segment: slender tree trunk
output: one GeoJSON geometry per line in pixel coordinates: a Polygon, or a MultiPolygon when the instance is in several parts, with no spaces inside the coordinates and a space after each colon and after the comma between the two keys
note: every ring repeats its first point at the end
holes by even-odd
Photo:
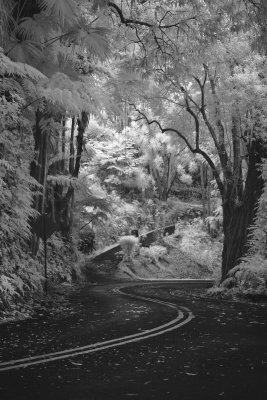
{"type": "Polygon", "coordinates": [[[166,202],[168,198],[168,192],[167,188],[164,188],[161,193],[159,200],[166,202]]]}
{"type": "Polygon", "coordinates": [[[77,120],[78,127],[77,140],[77,151],[75,164],[73,176],[78,177],[80,166],[81,159],[83,148],[83,139],[85,130],[88,124],[89,118],[88,114],[86,112],[82,112],[81,116],[82,117],[77,120]]]}
{"type": "MultiPolygon", "coordinates": [[[[77,148],[75,164],[74,166],[74,147],[73,143],[75,122],[74,117],[72,120],[71,137],[70,154],[69,169],[70,167],[69,173],[74,177],[78,178],[80,167],[82,153],[83,149],[83,145],[84,133],[89,121],[89,117],[87,113],[82,112],[81,118],[77,120],[78,127],[77,138],[77,148]]],[[[61,209],[62,209],[61,220],[61,230],[63,235],[68,239],[72,236],[71,235],[73,224],[73,215],[75,199],[75,193],[73,187],[69,187],[66,194],[62,200],[62,204],[61,209]]]]}
{"type": "Polygon", "coordinates": [[[61,172],[64,173],[65,171],[65,162],[66,144],[66,131],[65,133],[66,122],[65,117],[63,117],[62,122],[62,128],[61,145],[61,152],[62,156],[61,163],[61,172]]]}
{"type": "Polygon", "coordinates": [[[205,182],[205,173],[206,169],[203,167],[205,167],[203,163],[200,163],[200,168],[201,186],[202,202],[203,214],[202,212],[203,218],[204,221],[207,216],[206,197],[205,182]]]}
{"type": "Polygon", "coordinates": [[[206,191],[207,209],[207,215],[210,216],[211,214],[211,180],[212,174],[211,170],[207,164],[207,184],[206,191]]]}
{"type": "Polygon", "coordinates": [[[69,187],[67,192],[62,202],[61,224],[60,228],[62,233],[66,239],[70,239],[72,231],[73,225],[73,216],[75,197],[74,187],[69,187]]]}
{"type": "Polygon", "coordinates": [[[69,166],[69,172],[72,176],[74,172],[74,156],[75,152],[74,147],[74,140],[75,122],[75,117],[72,117],[71,131],[70,142],[70,149],[69,166]]]}
{"type": "MultiPolygon", "coordinates": [[[[30,171],[31,176],[35,178],[43,187],[42,191],[36,194],[33,206],[41,215],[45,210],[46,184],[48,168],[49,137],[47,133],[42,132],[40,125],[40,121],[42,116],[38,110],[36,113],[36,122],[34,131],[35,151],[36,155],[36,159],[31,162],[30,171]]],[[[31,247],[33,254],[37,253],[39,245],[39,239],[34,235],[31,243],[31,247]]]]}

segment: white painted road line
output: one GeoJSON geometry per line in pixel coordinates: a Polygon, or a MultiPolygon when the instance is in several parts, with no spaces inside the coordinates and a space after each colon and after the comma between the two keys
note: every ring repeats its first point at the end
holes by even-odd
{"type": "Polygon", "coordinates": [[[125,344],[132,343],[154,337],[179,328],[192,320],[194,317],[191,311],[184,307],[179,306],[179,308],[175,304],[151,298],[130,294],[123,292],[118,288],[113,291],[119,294],[136,299],[161,304],[174,309],[177,311],[177,317],[166,323],[154,328],[138,333],[114,339],[107,341],[99,342],[89,345],[46,354],[20,359],[7,361],[7,362],[0,363],[0,372],[13,369],[24,368],[32,365],[41,364],[91,353],[114,347],[121,346],[125,344]],[[187,313],[187,317],[184,317],[184,314],[181,309],[187,313]]]}

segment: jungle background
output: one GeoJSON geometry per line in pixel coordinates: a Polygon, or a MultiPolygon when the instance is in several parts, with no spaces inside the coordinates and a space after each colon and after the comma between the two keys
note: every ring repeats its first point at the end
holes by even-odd
{"type": "Polygon", "coordinates": [[[40,216],[46,215],[57,229],[47,242],[48,274],[50,285],[82,280],[84,270],[90,268],[90,254],[121,240],[127,269],[134,266],[134,258],[139,257],[138,267],[154,263],[158,271],[171,269],[175,264],[175,277],[187,277],[192,265],[196,266],[193,277],[212,277],[218,285],[214,292],[234,291],[246,294],[266,295],[267,263],[267,172],[266,119],[267,93],[266,28],[267,7],[264,0],[119,1],[95,0],[1,0],[0,5],[0,114],[0,310],[3,316],[6,311],[35,301],[44,291],[44,243],[36,234],[35,226],[40,216]],[[157,240],[152,246],[140,247],[130,233],[135,229],[141,234],[156,229],[157,240]],[[163,236],[162,227],[175,224],[173,235],[163,236]]]}

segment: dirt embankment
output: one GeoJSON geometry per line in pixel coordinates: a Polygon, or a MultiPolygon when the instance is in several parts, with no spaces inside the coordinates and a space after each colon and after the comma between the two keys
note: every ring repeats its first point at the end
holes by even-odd
{"type": "Polygon", "coordinates": [[[86,275],[89,281],[94,282],[117,281],[133,281],[141,279],[170,279],[174,278],[178,279],[189,278],[211,278],[211,272],[206,266],[199,263],[193,259],[187,254],[179,249],[179,238],[171,237],[166,243],[163,238],[161,242],[149,247],[138,247],[130,258],[123,256],[122,252],[113,253],[113,256],[110,255],[108,260],[89,262],[85,270],[86,275]]]}

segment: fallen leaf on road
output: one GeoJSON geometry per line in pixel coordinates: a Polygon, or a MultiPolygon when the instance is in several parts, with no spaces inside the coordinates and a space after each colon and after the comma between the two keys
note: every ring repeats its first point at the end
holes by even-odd
{"type": "Polygon", "coordinates": [[[70,363],[74,365],[80,366],[83,364],[81,363],[70,361],[70,363]]]}

